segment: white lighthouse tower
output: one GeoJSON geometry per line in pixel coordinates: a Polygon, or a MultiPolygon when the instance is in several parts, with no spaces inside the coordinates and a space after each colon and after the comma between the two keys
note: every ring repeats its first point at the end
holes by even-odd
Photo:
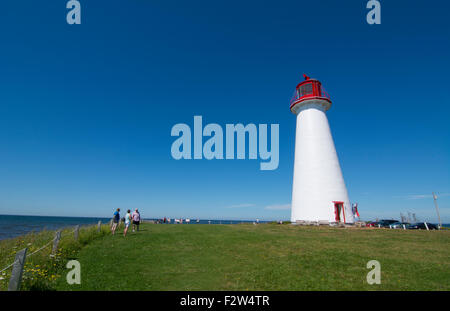
{"type": "Polygon", "coordinates": [[[323,89],[319,81],[304,75],[305,81],[298,84],[290,106],[291,112],[297,115],[294,170],[291,212],[291,223],[311,222],[330,223],[353,223],[354,219],[346,188],[329,125],[326,112],[331,106],[331,101],[329,96],[323,89]]]}

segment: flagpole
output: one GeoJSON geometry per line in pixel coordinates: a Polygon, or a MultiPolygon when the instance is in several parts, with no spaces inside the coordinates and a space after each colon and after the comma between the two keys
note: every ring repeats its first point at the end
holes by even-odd
{"type": "Polygon", "coordinates": [[[443,227],[442,226],[442,225],[439,212],[437,201],[437,197],[434,192],[432,192],[435,206],[436,208],[437,216],[438,214],[439,228],[443,227]]]}

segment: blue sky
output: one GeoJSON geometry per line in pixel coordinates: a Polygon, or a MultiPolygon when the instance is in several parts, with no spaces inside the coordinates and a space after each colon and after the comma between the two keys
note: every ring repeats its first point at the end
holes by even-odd
{"type": "Polygon", "coordinates": [[[118,1],[82,0],[82,25],[66,24],[66,1],[5,1],[1,2],[0,98],[0,214],[62,215],[73,216],[110,216],[114,208],[140,208],[144,217],[182,217],[220,219],[289,219],[294,151],[295,116],[289,112],[289,100],[303,73],[321,80],[334,101],[328,116],[351,201],[357,202],[363,219],[399,217],[399,213],[414,212],[420,220],[437,221],[431,191],[438,192],[442,221],[450,223],[450,103],[449,99],[450,37],[447,2],[381,1],[382,25],[367,25],[366,1],[162,1],[124,0],[118,1]],[[260,160],[174,160],[171,156],[171,127],[179,122],[193,125],[193,115],[202,115],[204,123],[280,124],[280,161],[278,170],[259,171],[260,160]]]}

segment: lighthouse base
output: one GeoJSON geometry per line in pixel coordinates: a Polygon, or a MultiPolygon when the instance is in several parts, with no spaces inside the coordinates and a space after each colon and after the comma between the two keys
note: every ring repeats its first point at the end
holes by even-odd
{"type": "MultiPolygon", "coordinates": [[[[310,221],[298,220],[295,222],[291,222],[291,225],[298,226],[321,226],[340,227],[356,227],[354,226],[359,224],[355,223],[351,223],[335,222],[331,222],[323,220],[324,221],[310,221]]],[[[358,226],[361,227],[361,225],[358,226]]]]}

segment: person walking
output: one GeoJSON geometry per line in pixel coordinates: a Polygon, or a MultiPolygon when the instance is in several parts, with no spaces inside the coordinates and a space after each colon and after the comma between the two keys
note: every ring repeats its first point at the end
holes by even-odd
{"type": "Polygon", "coordinates": [[[126,236],[128,229],[129,226],[131,222],[131,213],[130,215],[131,211],[129,210],[128,209],[127,213],[124,218],[125,218],[124,224],[125,226],[124,233],[124,237],[126,236]]]}
{"type": "Polygon", "coordinates": [[[138,210],[139,209],[135,209],[135,210],[132,215],[133,225],[133,232],[135,232],[136,227],[138,232],[139,231],[140,219],[140,214],[138,210]]]}
{"type": "Polygon", "coordinates": [[[113,223],[111,229],[113,235],[114,235],[120,220],[120,208],[117,208],[113,215],[113,223]]]}

